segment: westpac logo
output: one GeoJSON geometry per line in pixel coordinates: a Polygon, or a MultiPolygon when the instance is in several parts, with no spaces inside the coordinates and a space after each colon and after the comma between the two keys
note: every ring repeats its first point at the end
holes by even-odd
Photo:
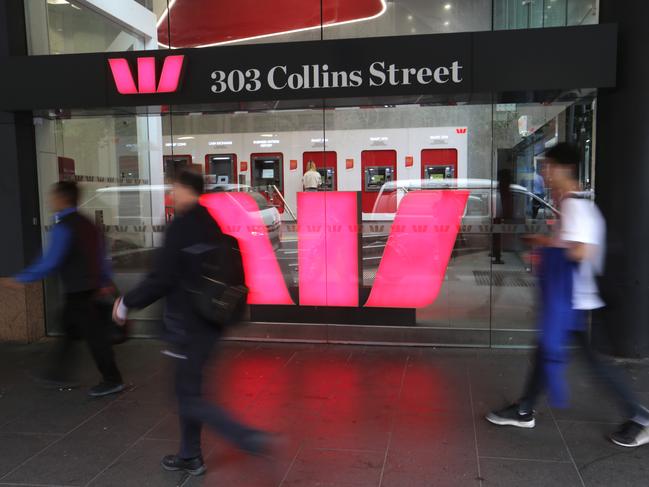
{"type": "Polygon", "coordinates": [[[467,132],[467,128],[456,128],[456,133],[459,134],[466,134],[467,132]]]}
{"type": "Polygon", "coordinates": [[[185,55],[170,55],[165,58],[162,67],[158,82],[156,70],[156,59],[153,57],[143,57],[137,58],[137,86],[135,81],[128,61],[124,58],[113,58],[108,60],[114,81],[118,92],[125,95],[140,94],[169,93],[175,92],[179,86],[182,71],[184,64],[185,55]]]}
{"type": "Polygon", "coordinates": [[[298,193],[298,257],[299,303],[295,303],[288,289],[255,200],[247,193],[213,193],[203,196],[201,201],[224,232],[237,239],[242,253],[250,304],[268,304],[320,306],[369,307],[396,307],[419,308],[427,306],[435,301],[442,286],[468,197],[468,191],[456,190],[422,191],[408,192],[400,202],[368,299],[365,303],[360,303],[359,286],[362,282],[359,244],[358,201],[356,192],[320,192],[298,193]]]}

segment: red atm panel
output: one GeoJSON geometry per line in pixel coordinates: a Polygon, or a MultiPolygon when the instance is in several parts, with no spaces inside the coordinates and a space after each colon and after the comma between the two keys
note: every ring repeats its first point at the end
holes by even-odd
{"type": "Polygon", "coordinates": [[[251,173],[251,185],[264,195],[271,205],[276,207],[280,213],[284,213],[284,205],[283,201],[284,189],[284,174],[283,153],[254,153],[250,155],[251,173]],[[275,187],[280,194],[275,194],[275,187]]]}
{"type": "Polygon", "coordinates": [[[458,177],[458,154],[457,149],[425,149],[421,151],[421,175],[422,179],[452,179],[458,177]]]}
{"type": "Polygon", "coordinates": [[[214,175],[214,183],[219,184],[236,184],[238,181],[238,172],[237,155],[233,153],[225,153],[221,154],[205,154],[205,175],[214,175]]]}
{"type": "Polygon", "coordinates": [[[366,150],[361,152],[362,188],[362,209],[363,213],[387,213],[396,212],[397,205],[396,198],[396,190],[390,194],[384,192],[381,197],[381,201],[377,203],[377,197],[383,184],[397,179],[397,154],[396,150],[366,150]]]}
{"type": "Polygon", "coordinates": [[[311,151],[303,153],[303,173],[307,172],[307,165],[309,161],[313,161],[321,174],[325,190],[337,190],[337,153],[334,151],[311,151]]]}

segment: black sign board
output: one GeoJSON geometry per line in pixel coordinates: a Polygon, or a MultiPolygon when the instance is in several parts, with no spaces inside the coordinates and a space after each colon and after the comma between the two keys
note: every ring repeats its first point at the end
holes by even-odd
{"type": "Polygon", "coordinates": [[[0,58],[0,110],[12,110],[191,104],[238,101],[360,97],[426,94],[494,93],[512,91],[613,87],[615,83],[617,43],[617,28],[614,24],[590,26],[508,31],[368,38],[216,47],[207,48],[71,55],[0,58]],[[180,75],[173,92],[154,92],[162,77],[180,75]],[[165,60],[170,56],[183,56],[181,72],[165,72],[165,60]],[[134,89],[135,93],[123,94],[118,91],[115,76],[120,77],[134,89]],[[120,60],[121,72],[115,75],[108,60],[120,60]],[[138,72],[151,74],[146,81],[139,79],[138,72]],[[147,63],[140,58],[156,58],[147,63]]]}

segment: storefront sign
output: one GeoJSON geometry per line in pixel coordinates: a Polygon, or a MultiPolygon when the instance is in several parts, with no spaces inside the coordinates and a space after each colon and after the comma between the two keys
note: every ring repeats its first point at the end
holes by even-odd
{"type": "Polygon", "coordinates": [[[375,61],[363,69],[331,71],[328,64],[303,65],[296,71],[290,71],[286,65],[276,65],[264,72],[255,68],[248,69],[216,70],[211,73],[212,82],[211,91],[216,94],[227,93],[254,92],[266,89],[279,90],[305,90],[335,88],[358,88],[364,85],[371,87],[389,86],[393,87],[413,85],[423,87],[430,84],[460,84],[463,80],[463,67],[459,61],[453,61],[449,66],[427,67],[399,67],[395,64],[386,65],[385,61],[375,61]]]}
{"type": "Polygon", "coordinates": [[[617,62],[617,25],[593,25],[587,26],[545,29],[328,40],[287,43],[220,46],[203,48],[67,55],[10,57],[0,59],[0,70],[8,75],[0,78],[0,110],[14,110],[150,106],[300,99],[326,99],[418,95],[434,95],[442,101],[470,100],[470,94],[507,93],[510,99],[515,94],[584,87],[595,88],[615,86],[617,62]],[[529,52],[552,52],[553,56],[529,56],[529,52]]]}
{"type": "MultiPolygon", "coordinates": [[[[360,302],[361,273],[359,248],[360,214],[360,201],[356,192],[310,192],[298,193],[298,211],[301,220],[297,226],[298,240],[299,305],[386,308],[421,308],[432,304],[439,294],[459,229],[469,193],[463,190],[412,191],[404,196],[396,213],[371,291],[365,303],[360,302]]],[[[250,304],[261,305],[296,305],[290,294],[256,203],[250,194],[242,192],[204,194],[201,201],[225,233],[237,239],[241,250],[250,304]]]]}
{"type": "Polygon", "coordinates": [[[121,94],[126,95],[138,94],[169,93],[175,92],[178,88],[184,62],[185,55],[174,55],[165,57],[159,78],[156,77],[156,58],[150,57],[137,57],[137,88],[132,71],[126,58],[108,58],[109,65],[117,91],[121,94]]]}

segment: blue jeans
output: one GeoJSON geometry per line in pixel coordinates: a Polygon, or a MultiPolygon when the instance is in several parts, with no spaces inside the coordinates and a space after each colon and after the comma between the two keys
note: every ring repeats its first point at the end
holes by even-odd
{"type": "MultiPolygon", "coordinates": [[[[639,417],[647,419],[647,411],[643,408],[635,394],[627,384],[626,380],[621,370],[603,361],[590,346],[586,331],[571,331],[572,342],[577,345],[585,358],[590,368],[598,378],[602,380],[609,391],[616,397],[625,417],[631,419],[639,417]]],[[[539,396],[547,386],[546,368],[543,364],[545,360],[542,347],[538,346],[536,351],[533,366],[527,382],[523,396],[520,402],[519,410],[523,412],[532,412],[539,396]]]]}

